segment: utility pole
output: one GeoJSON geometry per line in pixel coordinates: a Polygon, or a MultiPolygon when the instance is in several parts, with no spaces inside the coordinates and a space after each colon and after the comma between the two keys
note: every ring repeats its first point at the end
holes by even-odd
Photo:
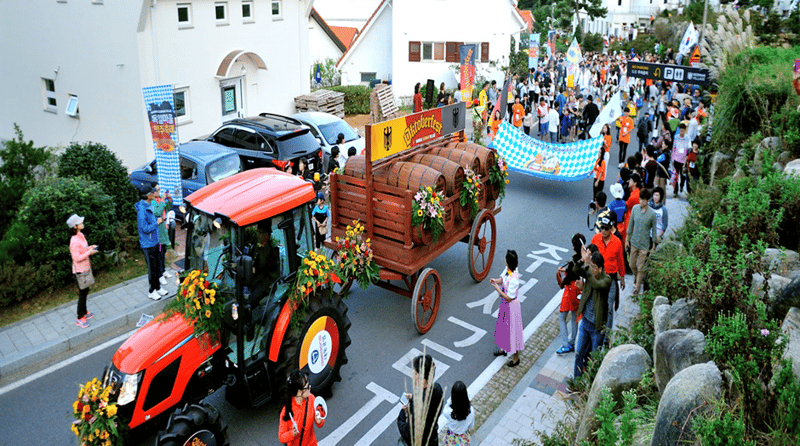
{"type": "Polygon", "coordinates": [[[704,0],[704,9],[702,26],[699,34],[698,45],[699,46],[703,39],[704,29],[706,25],[707,17],[708,4],[708,0],[704,0]]]}

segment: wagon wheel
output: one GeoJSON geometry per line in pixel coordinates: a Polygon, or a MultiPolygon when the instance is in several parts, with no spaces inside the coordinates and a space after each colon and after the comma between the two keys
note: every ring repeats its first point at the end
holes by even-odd
{"type": "Polygon", "coordinates": [[[441,283],[440,278],[435,269],[429,268],[425,268],[419,275],[414,290],[411,301],[411,311],[412,321],[415,325],[419,333],[423,334],[429,331],[432,327],[436,319],[440,303],[441,291],[441,283]]]}
{"type": "Polygon", "coordinates": [[[480,282],[485,279],[488,274],[492,264],[494,255],[496,240],[496,226],[493,212],[484,208],[480,212],[473,223],[469,239],[468,264],[470,274],[475,281],[480,282]]]}

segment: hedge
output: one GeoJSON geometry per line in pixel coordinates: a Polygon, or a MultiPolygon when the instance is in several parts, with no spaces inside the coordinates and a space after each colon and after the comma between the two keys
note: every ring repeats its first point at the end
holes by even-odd
{"type": "Polygon", "coordinates": [[[370,94],[372,90],[369,87],[360,85],[351,85],[349,86],[338,86],[328,87],[325,89],[332,91],[340,92],[345,94],[344,103],[344,111],[346,115],[361,114],[370,114],[370,94]]]}

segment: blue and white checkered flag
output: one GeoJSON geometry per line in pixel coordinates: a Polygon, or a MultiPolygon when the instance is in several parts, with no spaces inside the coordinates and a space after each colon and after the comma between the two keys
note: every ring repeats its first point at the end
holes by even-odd
{"type": "Polygon", "coordinates": [[[143,88],[144,101],[150,124],[156,161],[158,182],[161,191],[169,191],[172,195],[174,204],[181,204],[183,200],[182,193],[180,170],[180,161],[178,147],[178,139],[174,106],[173,85],[162,85],[161,86],[147,87],[143,88]]]}
{"type": "Polygon", "coordinates": [[[544,143],[527,135],[503,120],[493,141],[493,146],[505,158],[510,169],[514,171],[537,177],[559,181],[574,181],[586,178],[591,174],[603,143],[603,137],[598,137],[586,140],[563,144],[544,143]]]}

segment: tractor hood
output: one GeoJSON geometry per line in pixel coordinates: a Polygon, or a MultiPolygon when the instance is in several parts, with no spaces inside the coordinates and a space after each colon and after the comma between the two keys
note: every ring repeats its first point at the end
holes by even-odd
{"type": "Polygon", "coordinates": [[[176,314],[162,321],[163,315],[156,318],[145,325],[124,342],[114,355],[113,362],[120,372],[128,374],[134,374],[145,369],[172,350],[188,341],[194,340],[193,328],[180,314],[176,314]]]}

